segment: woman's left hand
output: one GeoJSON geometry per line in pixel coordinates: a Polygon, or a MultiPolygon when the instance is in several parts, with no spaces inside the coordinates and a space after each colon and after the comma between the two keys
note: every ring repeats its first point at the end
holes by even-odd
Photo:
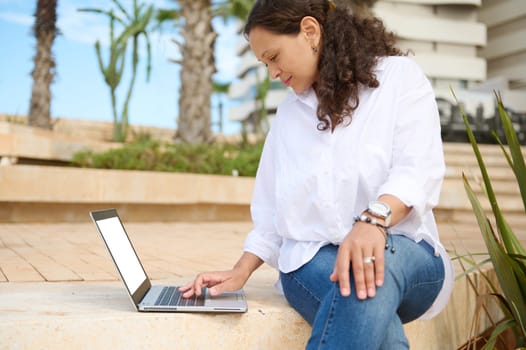
{"type": "Polygon", "coordinates": [[[339,282],[340,292],[342,296],[349,296],[351,293],[350,278],[350,265],[352,265],[352,271],[354,275],[355,287],[358,299],[363,299],[376,296],[376,287],[383,285],[384,279],[384,263],[385,237],[380,228],[368,223],[361,222],[357,222],[349,233],[340,245],[338,251],[333,271],[329,279],[334,282],[339,282]]]}

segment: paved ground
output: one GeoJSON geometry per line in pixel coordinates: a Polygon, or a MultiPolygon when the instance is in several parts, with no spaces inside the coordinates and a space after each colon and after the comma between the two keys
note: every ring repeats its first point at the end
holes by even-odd
{"type": "MultiPolygon", "coordinates": [[[[117,279],[117,274],[110,257],[97,231],[92,223],[80,224],[0,224],[0,281],[18,282],[41,281],[57,282],[62,281],[105,281],[117,279]]],[[[190,277],[199,271],[229,267],[234,263],[242,249],[243,240],[251,225],[245,222],[234,223],[202,223],[198,224],[172,223],[126,223],[127,231],[132,240],[148,274],[153,279],[165,279],[173,277],[190,277]]]]}
{"type": "MultiPolygon", "coordinates": [[[[55,224],[0,224],[0,282],[30,282],[47,281],[52,282],[75,281],[109,281],[118,279],[116,271],[109,255],[95,227],[90,223],[80,224],[59,223],[55,224]]],[[[191,278],[199,271],[228,268],[234,264],[242,250],[244,237],[251,228],[251,222],[230,222],[226,223],[125,223],[128,233],[131,238],[148,274],[152,279],[191,278]]],[[[479,233],[471,227],[453,227],[446,223],[439,226],[443,242],[447,248],[476,253],[484,251],[484,246],[479,233]]],[[[526,236],[520,238],[526,243],[526,236]]]]}

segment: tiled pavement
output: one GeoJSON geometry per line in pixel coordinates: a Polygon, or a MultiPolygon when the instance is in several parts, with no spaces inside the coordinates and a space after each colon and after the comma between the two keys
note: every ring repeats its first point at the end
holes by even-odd
{"type": "MultiPolygon", "coordinates": [[[[107,251],[94,225],[90,223],[82,224],[60,223],[56,224],[0,224],[0,282],[75,281],[101,281],[116,280],[118,275],[107,251]]],[[[169,279],[175,277],[190,277],[199,271],[226,268],[234,264],[242,248],[244,237],[252,225],[246,222],[234,223],[125,223],[127,231],[144,265],[145,269],[152,279],[169,279]]]]}
{"type": "MultiPolygon", "coordinates": [[[[88,222],[84,224],[72,223],[40,224],[0,224],[0,282],[15,282],[106,281],[117,280],[118,276],[108,253],[100,237],[93,224],[88,222]]],[[[161,223],[125,223],[127,231],[144,265],[145,269],[152,279],[192,278],[199,271],[229,268],[235,263],[242,249],[245,236],[251,228],[251,222],[161,223]]],[[[464,227],[439,224],[441,238],[447,248],[476,253],[484,251],[484,246],[480,235],[474,226],[464,227]]],[[[526,235],[521,235],[522,242],[526,242],[526,235]]]]}

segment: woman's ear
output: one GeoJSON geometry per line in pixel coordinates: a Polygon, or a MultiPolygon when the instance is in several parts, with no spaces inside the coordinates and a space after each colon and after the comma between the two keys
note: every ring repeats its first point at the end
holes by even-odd
{"type": "Polygon", "coordinates": [[[306,38],[309,42],[311,46],[316,47],[319,45],[321,34],[321,28],[319,23],[314,17],[310,16],[304,16],[300,23],[300,28],[301,32],[306,38]]]}

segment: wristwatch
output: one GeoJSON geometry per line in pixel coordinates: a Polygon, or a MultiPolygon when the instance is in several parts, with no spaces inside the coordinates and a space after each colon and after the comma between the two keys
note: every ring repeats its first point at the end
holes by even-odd
{"type": "Polygon", "coordinates": [[[391,211],[390,207],[386,204],[380,201],[373,201],[369,202],[368,207],[366,211],[370,214],[378,218],[380,218],[384,220],[385,226],[389,226],[391,221],[391,211]]]}

